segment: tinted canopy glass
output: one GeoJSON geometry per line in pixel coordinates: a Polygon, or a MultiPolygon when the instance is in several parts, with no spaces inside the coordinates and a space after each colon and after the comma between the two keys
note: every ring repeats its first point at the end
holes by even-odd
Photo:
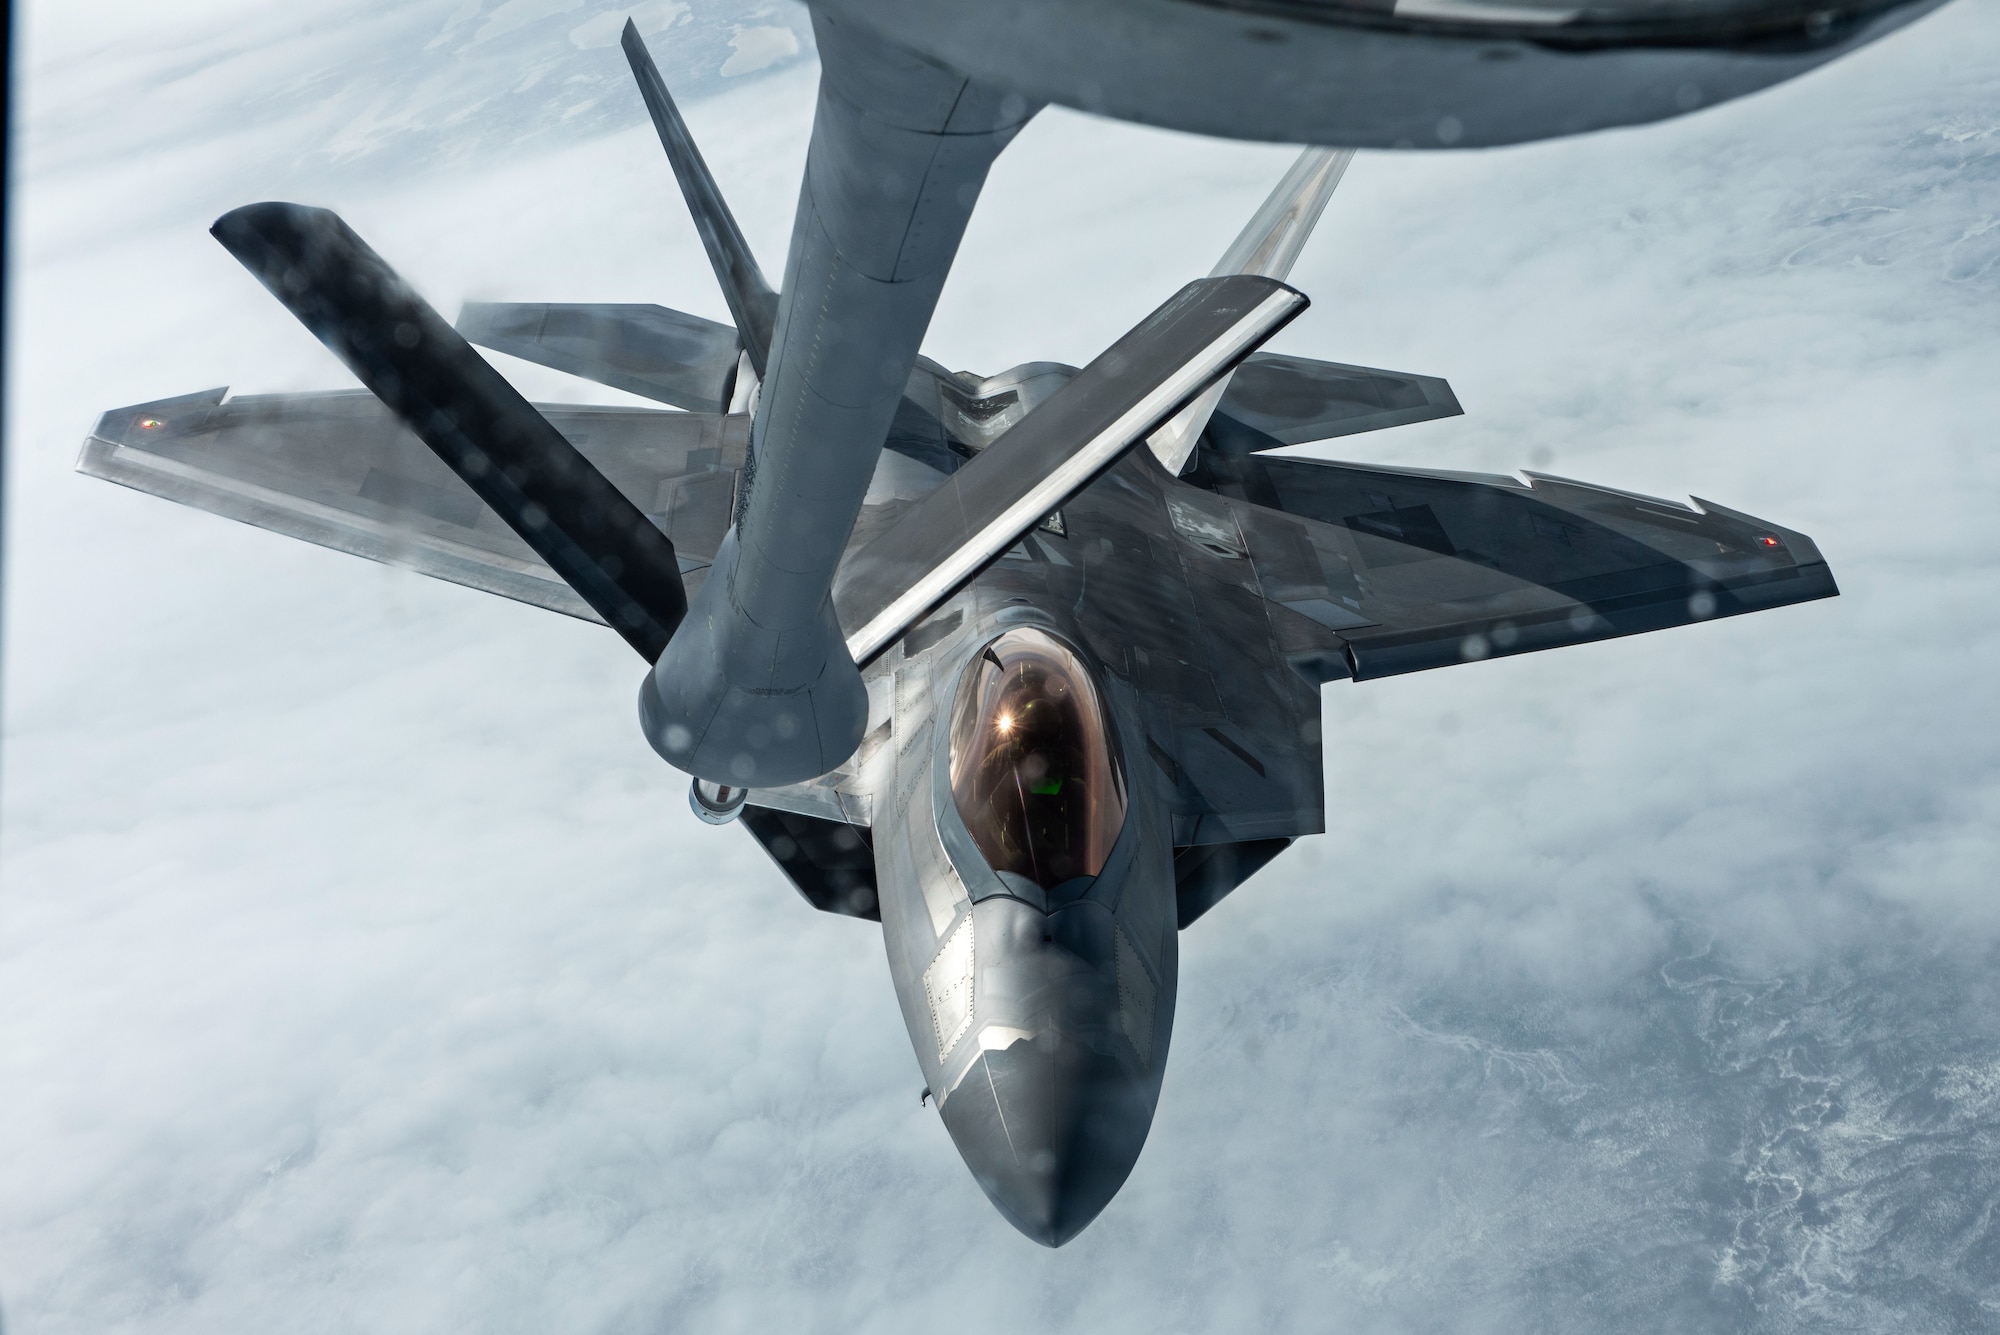
{"type": "Polygon", "coordinates": [[[950,778],[956,806],[977,846],[994,869],[1021,875],[1044,887],[1100,872],[1122,827],[1127,805],[1115,747],[1098,692],[1083,662],[1063,644],[1039,631],[1016,629],[990,643],[963,677],[953,714],[950,742],[950,778]]]}

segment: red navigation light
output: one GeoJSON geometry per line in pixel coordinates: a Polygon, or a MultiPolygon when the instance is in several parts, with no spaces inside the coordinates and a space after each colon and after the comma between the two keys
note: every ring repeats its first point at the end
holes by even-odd
{"type": "Polygon", "coordinates": [[[141,429],[148,430],[157,430],[165,424],[158,419],[149,417],[138,420],[138,425],[141,429]]]}
{"type": "Polygon", "coordinates": [[[1774,536],[1765,535],[1760,540],[1763,545],[1768,548],[1775,548],[1779,546],[1779,539],[1774,536]]]}

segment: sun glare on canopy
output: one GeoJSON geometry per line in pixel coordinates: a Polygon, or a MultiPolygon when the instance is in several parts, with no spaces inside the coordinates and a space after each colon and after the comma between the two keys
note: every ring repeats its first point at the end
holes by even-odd
{"type": "Polygon", "coordinates": [[[950,740],[950,779],[956,806],[978,848],[995,870],[1021,875],[1045,887],[1100,872],[1125,821],[1126,797],[1108,721],[1093,681],[1079,657],[1052,637],[1035,630],[1014,630],[988,644],[963,678],[954,712],[950,740]]]}

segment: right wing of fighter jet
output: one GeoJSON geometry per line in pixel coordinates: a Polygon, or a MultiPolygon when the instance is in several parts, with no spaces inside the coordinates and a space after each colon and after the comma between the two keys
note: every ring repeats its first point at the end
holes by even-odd
{"type": "Polygon", "coordinates": [[[1366,679],[1652,630],[1836,595],[1838,590],[1815,544],[1804,535],[1704,501],[1689,505],[1537,474],[1526,477],[1395,469],[1253,455],[1208,455],[1203,460],[1216,491],[1244,503],[1235,510],[1267,600],[1331,633],[1342,647],[1320,674],[1366,679]]]}
{"type": "MultiPolygon", "coordinates": [[[[218,389],[106,412],[84,445],[78,471],[267,529],[588,620],[603,619],[376,398],[365,391],[228,397],[218,389]]],[[[747,444],[748,418],[649,410],[543,405],[542,414],[672,540],[686,582],[696,586],[722,539],[747,444]]]]}
{"type": "Polygon", "coordinates": [[[1204,450],[1195,471],[1165,487],[1164,508],[1177,540],[1186,601],[1162,583],[1140,596],[1107,570],[1089,571],[1093,621],[1110,655],[1123,644],[1150,717],[1145,748],[1172,785],[1180,924],[1187,926],[1296,837],[1323,829],[1317,690],[1304,684],[1345,677],[1361,680],[1667,627],[1834,595],[1838,591],[1815,545],[1803,535],[1706,502],[1692,506],[1559,479],[1403,470],[1204,450]],[[1125,605],[1144,607],[1144,616],[1124,617],[1125,605]]]}

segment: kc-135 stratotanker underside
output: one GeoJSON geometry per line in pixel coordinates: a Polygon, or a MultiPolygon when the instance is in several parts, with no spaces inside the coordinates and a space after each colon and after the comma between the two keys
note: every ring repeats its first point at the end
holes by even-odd
{"type": "Polygon", "coordinates": [[[1157,1104],[1175,1009],[1178,935],[1297,838],[1324,830],[1320,688],[1695,622],[1835,595],[1833,579],[1810,538],[1709,502],[1684,504],[1569,480],[1334,463],[1270,451],[1460,413],[1443,379],[1258,351],[1307,302],[1283,281],[1353,153],[1307,149],[1209,276],[1184,287],[1086,368],[1034,362],[991,376],[945,370],[917,350],[990,161],[1049,99],[1228,134],[1388,144],[1396,116],[1450,121],[1431,142],[1501,142],[1655,118],[1784,78],[1892,27],[1927,4],[1506,6],[1473,0],[1345,6],[1294,0],[1110,0],[1087,15],[1026,0],[971,7],[900,0],[829,0],[814,7],[823,82],[783,289],[765,281],[634,27],[623,44],[732,312],[728,327],[656,305],[472,304],[450,327],[332,212],[254,204],[220,218],[214,235],[355,372],[366,390],[231,397],[221,388],[105,413],[83,448],[81,471],[271,530],[610,626],[647,659],[640,723],[662,757],[691,773],[697,814],[747,828],[813,907],[879,923],[926,1090],[977,1182],[1016,1228],[1054,1247],[1095,1219],[1134,1167],[1157,1104]],[[529,405],[470,343],[640,394],[667,409],[529,405]],[[1146,78],[1207,61],[1225,70],[1261,43],[1283,77],[1234,103],[1216,89],[1163,110],[1146,78]],[[1371,50],[1395,90],[1300,80],[1371,50]],[[952,63],[1001,9],[1027,27],[952,63]],[[1123,54],[1102,44],[1107,13],[1145,24],[1123,54]],[[1060,61],[1035,46],[1071,28],[1076,42],[1060,61]]]}

